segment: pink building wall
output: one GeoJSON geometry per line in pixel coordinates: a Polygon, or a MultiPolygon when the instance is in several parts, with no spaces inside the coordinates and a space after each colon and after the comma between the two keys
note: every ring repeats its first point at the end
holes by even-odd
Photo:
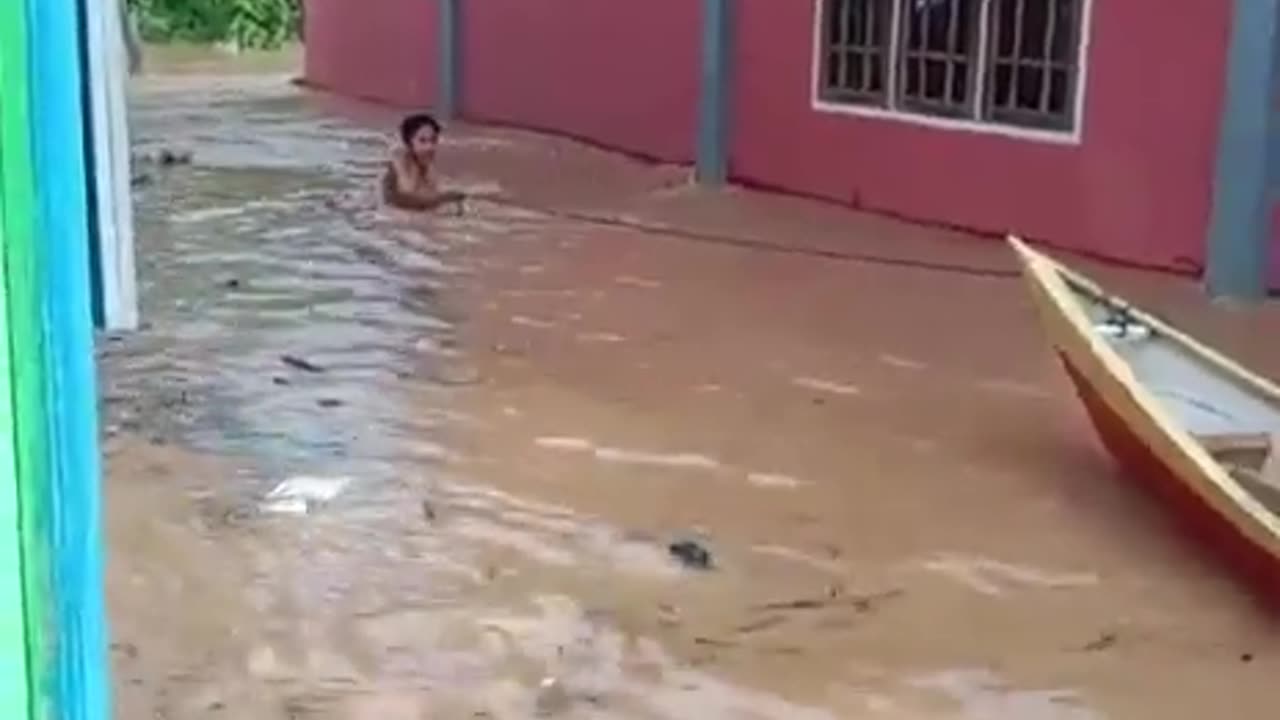
{"type": "Polygon", "coordinates": [[[696,0],[645,0],[639,3],[610,0],[472,0],[465,7],[462,46],[462,105],[467,118],[558,132],[640,155],[667,161],[690,161],[694,153],[700,54],[700,3],[696,0]]]}
{"type": "MultiPolygon", "coordinates": [[[[1057,246],[1144,265],[1196,271],[1204,262],[1231,5],[1220,0],[1179,0],[1177,13],[1158,0],[1093,0],[1082,140],[1079,144],[1061,144],[819,111],[812,107],[815,0],[737,0],[730,143],[730,176],[737,180],[923,221],[993,233],[1016,232],[1057,246]]],[[[700,3],[695,0],[647,0],[643,3],[596,0],[464,0],[461,98],[464,117],[562,133],[639,155],[670,161],[688,161],[694,156],[699,75],[700,3]]],[[[436,0],[308,0],[306,77],[316,86],[400,105],[429,106],[436,91],[436,0]]]]}
{"type": "Polygon", "coordinates": [[[304,76],[311,86],[341,94],[401,106],[428,106],[434,101],[437,90],[437,0],[306,0],[304,76]]]}
{"type": "Polygon", "coordinates": [[[1160,0],[1093,1],[1082,144],[1060,145],[983,133],[938,129],[901,121],[819,112],[811,108],[815,2],[811,1],[740,0],[731,174],[738,179],[915,219],[995,233],[1014,231],[1059,246],[1143,264],[1186,269],[1203,261],[1224,76],[1230,5],[1219,0],[1180,0],[1176,13],[1160,0]]]}

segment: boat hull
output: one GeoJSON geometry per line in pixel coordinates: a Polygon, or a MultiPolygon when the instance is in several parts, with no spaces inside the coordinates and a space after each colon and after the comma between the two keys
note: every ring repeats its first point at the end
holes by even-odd
{"type": "Polygon", "coordinates": [[[1280,611],[1280,539],[1270,518],[1258,503],[1223,488],[1232,482],[1221,468],[1159,406],[1105,341],[1097,337],[1081,310],[1072,307],[1064,281],[1055,274],[1059,266],[1015,242],[1024,264],[1025,276],[1043,326],[1100,439],[1127,478],[1147,489],[1170,509],[1184,530],[1229,567],[1272,608],[1280,611]]]}
{"type": "Polygon", "coordinates": [[[1170,508],[1185,531],[1201,545],[1211,550],[1215,557],[1228,564],[1268,604],[1280,612],[1280,558],[1252,540],[1234,519],[1220,512],[1202,497],[1172,463],[1149,445],[1146,441],[1072,362],[1066,354],[1059,352],[1060,360],[1082,403],[1100,440],[1126,477],[1136,482],[1170,508]]]}

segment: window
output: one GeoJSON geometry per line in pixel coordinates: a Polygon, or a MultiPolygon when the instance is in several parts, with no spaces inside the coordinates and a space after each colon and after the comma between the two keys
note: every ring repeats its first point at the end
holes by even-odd
{"type": "Polygon", "coordinates": [[[826,5],[825,28],[826,32],[824,80],[824,97],[830,100],[874,104],[883,104],[887,97],[887,81],[894,0],[871,0],[835,2],[824,0],[826,5]]]}
{"type": "Polygon", "coordinates": [[[899,5],[901,32],[897,48],[898,98],[900,106],[927,114],[946,115],[965,117],[972,115],[973,97],[973,74],[977,64],[977,36],[979,0],[907,0],[899,5]]]}
{"type": "Polygon", "coordinates": [[[1081,15],[1080,6],[1084,0],[991,0],[989,24],[989,77],[986,86],[986,114],[990,119],[1010,124],[1065,129],[1072,125],[1078,73],[1081,15]]]}
{"type": "Polygon", "coordinates": [[[1085,0],[820,0],[819,98],[825,103],[1052,131],[1074,131],[1076,100],[1078,91],[1085,0]]]}

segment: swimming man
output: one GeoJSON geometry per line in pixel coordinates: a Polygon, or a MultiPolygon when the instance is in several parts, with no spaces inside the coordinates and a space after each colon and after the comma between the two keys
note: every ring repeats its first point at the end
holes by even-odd
{"type": "Polygon", "coordinates": [[[431,116],[426,114],[414,114],[405,118],[400,124],[400,135],[401,145],[392,150],[390,161],[382,178],[381,192],[384,203],[403,210],[420,211],[430,211],[454,203],[461,209],[465,196],[461,191],[439,191],[431,173],[442,126],[431,116]]]}

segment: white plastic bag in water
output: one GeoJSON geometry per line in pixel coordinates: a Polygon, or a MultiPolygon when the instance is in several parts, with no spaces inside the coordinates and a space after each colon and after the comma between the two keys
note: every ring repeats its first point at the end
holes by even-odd
{"type": "Polygon", "coordinates": [[[331,501],[339,495],[351,481],[351,477],[341,476],[330,477],[314,476],[294,476],[281,482],[267,494],[262,505],[262,511],[284,514],[304,515],[317,506],[331,501]]]}

